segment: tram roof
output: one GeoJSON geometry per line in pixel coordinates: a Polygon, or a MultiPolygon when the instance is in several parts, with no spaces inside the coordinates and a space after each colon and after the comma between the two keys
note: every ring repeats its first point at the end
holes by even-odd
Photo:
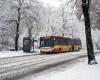
{"type": "Polygon", "coordinates": [[[61,36],[42,36],[44,37],[40,37],[40,39],[44,39],[53,38],[64,38],[75,39],[80,39],[78,38],[72,38],[61,36]]]}
{"type": "Polygon", "coordinates": [[[39,37],[42,38],[66,38],[62,36],[42,36],[44,37],[39,37]]]}

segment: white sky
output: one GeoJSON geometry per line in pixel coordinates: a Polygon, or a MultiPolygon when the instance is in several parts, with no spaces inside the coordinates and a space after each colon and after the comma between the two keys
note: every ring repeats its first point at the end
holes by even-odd
{"type": "Polygon", "coordinates": [[[59,7],[60,3],[59,0],[39,0],[41,1],[46,5],[50,5],[52,7],[59,7]]]}

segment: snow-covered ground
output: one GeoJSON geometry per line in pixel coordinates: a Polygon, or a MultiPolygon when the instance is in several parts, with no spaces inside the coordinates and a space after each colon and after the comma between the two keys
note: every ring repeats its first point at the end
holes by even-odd
{"type": "MultiPolygon", "coordinates": [[[[32,53],[25,53],[25,52],[23,52],[22,50],[21,51],[18,51],[16,52],[16,51],[2,51],[0,52],[0,58],[6,58],[6,57],[23,56],[23,55],[31,55],[31,54],[41,54],[39,53],[39,49],[36,49],[34,50],[34,53],[32,52],[32,53]]],[[[80,50],[79,53],[83,53],[84,52],[86,53],[86,50],[80,50]]],[[[77,52],[69,52],[69,53],[72,53],[72,54],[77,54],[77,52]]],[[[68,52],[67,52],[68,53],[68,52]]]]}
{"type": "Polygon", "coordinates": [[[61,66],[62,65],[58,66],[54,67],[56,68],[50,69],[45,71],[40,73],[41,74],[37,73],[39,74],[29,76],[19,80],[100,80],[100,55],[99,53],[96,57],[96,58],[98,62],[98,64],[96,65],[88,65],[87,62],[87,58],[82,58],[78,60],[77,60],[74,62],[68,64],[68,63],[65,64],[61,66]]]}
{"type": "Polygon", "coordinates": [[[1,51],[0,54],[0,58],[10,57],[19,56],[25,55],[29,55],[29,54],[22,52],[24,51],[20,51],[14,52],[16,51],[1,51]]]}
{"type": "Polygon", "coordinates": [[[16,51],[18,52],[14,51],[1,51],[0,54],[0,58],[12,57],[17,56],[21,56],[26,55],[35,54],[39,53],[39,50],[36,49],[34,53],[26,53],[22,51],[16,51]]]}

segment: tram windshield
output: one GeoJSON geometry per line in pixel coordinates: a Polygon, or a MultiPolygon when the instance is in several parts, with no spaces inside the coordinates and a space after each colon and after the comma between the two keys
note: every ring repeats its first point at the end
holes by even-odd
{"type": "Polygon", "coordinates": [[[52,47],[54,43],[53,39],[41,39],[40,42],[40,47],[52,47]]]}

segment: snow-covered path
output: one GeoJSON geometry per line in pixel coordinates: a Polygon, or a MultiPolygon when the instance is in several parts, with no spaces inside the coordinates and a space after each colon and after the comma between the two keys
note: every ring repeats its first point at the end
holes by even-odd
{"type": "Polygon", "coordinates": [[[96,56],[96,58],[98,62],[98,64],[96,65],[92,65],[92,66],[87,64],[87,58],[82,58],[78,60],[75,61],[73,65],[73,63],[69,63],[71,65],[68,65],[68,63],[63,65],[61,67],[61,65],[57,67],[53,68],[50,69],[40,73],[33,75],[31,75],[27,77],[20,79],[18,80],[100,80],[100,54],[96,56]]]}
{"type": "Polygon", "coordinates": [[[1,58],[14,57],[19,56],[28,55],[35,54],[39,54],[39,51],[37,51],[33,53],[26,53],[22,51],[16,51],[18,52],[14,51],[1,51],[0,54],[0,58],[1,58]]]}
{"type": "MultiPolygon", "coordinates": [[[[17,78],[17,76],[21,76],[29,72],[30,73],[32,71],[39,70],[45,68],[47,68],[47,66],[55,65],[61,63],[65,61],[67,61],[79,58],[85,55],[86,55],[86,50],[85,52],[81,51],[79,52],[70,52],[58,54],[44,55],[35,54],[23,55],[15,56],[17,55],[10,57],[12,56],[6,56],[2,58],[0,58],[0,79],[10,78],[10,79],[16,76],[17,78]]],[[[6,54],[9,54],[7,51],[6,54]]],[[[17,54],[16,51],[15,53],[17,54]]]]}
{"type": "MultiPolygon", "coordinates": [[[[16,57],[17,56],[12,57],[8,57],[0,58],[0,79],[6,79],[4,78],[9,79],[14,78],[15,80],[15,76],[17,79],[17,77],[21,77],[26,74],[32,72],[36,73],[37,70],[40,72],[42,68],[44,71],[45,67],[46,69],[52,66],[57,66],[55,65],[62,64],[64,62],[69,62],[85,56],[87,56],[87,55],[86,51],[82,51],[78,52],[70,52],[57,54],[45,55],[33,54],[27,55],[23,55],[19,57],[18,56],[16,57]]],[[[95,53],[96,53],[100,52],[100,51],[96,51],[95,53]]]]}

